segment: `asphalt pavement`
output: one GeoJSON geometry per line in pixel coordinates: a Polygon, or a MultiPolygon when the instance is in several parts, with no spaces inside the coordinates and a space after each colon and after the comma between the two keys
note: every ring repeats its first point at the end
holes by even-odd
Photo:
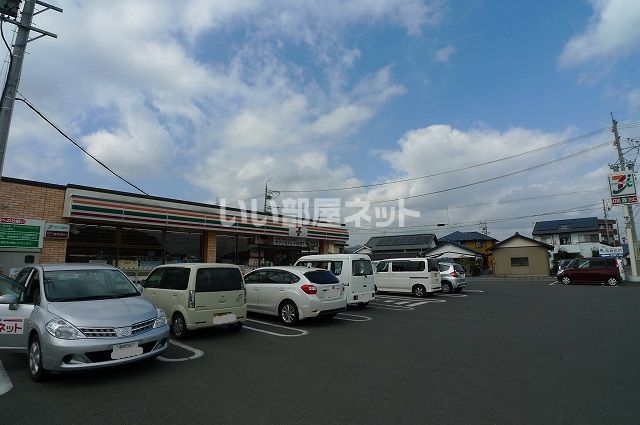
{"type": "Polygon", "coordinates": [[[384,294],[367,308],[350,310],[336,318],[305,321],[291,329],[281,328],[275,319],[253,314],[243,330],[235,334],[224,329],[201,330],[175,345],[161,359],[102,371],[50,376],[43,384],[30,381],[24,356],[2,353],[0,359],[14,387],[0,397],[1,424],[43,423],[80,424],[106,423],[309,423],[534,424],[634,424],[640,417],[640,355],[640,285],[629,284],[618,287],[553,285],[551,280],[470,280],[467,293],[422,299],[384,294]]]}

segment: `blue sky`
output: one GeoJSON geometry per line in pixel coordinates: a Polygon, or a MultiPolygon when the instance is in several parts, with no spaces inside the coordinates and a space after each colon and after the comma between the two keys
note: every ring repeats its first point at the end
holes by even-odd
{"type": "MultiPolygon", "coordinates": [[[[153,195],[208,202],[224,197],[229,203],[261,193],[267,178],[275,190],[297,190],[344,187],[411,178],[455,169],[545,147],[610,125],[609,111],[622,123],[640,122],[640,78],[638,74],[640,38],[640,2],[629,0],[540,1],[384,0],[307,1],[217,0],[111,2],[57,1],[64,14],[49,12],[38,15],[34,24],[59,34],[59,39],[40,39],[29,46],[20,92],[100,159],[153,195]]],[[[408,219],[409,231],[435,231],[439,236],[455,230],[478,230],[478,223],[487,220],[490,233],[499,239],[517,232],[530,235],[534,220],[603,215],[595,206],[606,196],[607,163],[614,161],[613,147],[606,147],[545,167],[468,188],[406,200],[408,207],[419,212],[421,217],[408,219]],[[448,223],[449,227],[433,228],[433,223],[448,223]],[[556,210],[563,213],[536,217],[556,210]]],[[[133,190],[95,165],[25,107],[17,103],[3,175],[57,183],[75,183],[122,190],[133,190]]],[[[492,178],[579,151],[612,139],[607,131],[595,136],[518,158],[460,172],[360,190],[282,194],[280,200],[290,197],[338,197],[341,204],[357,199],[374,202],[416,195],[492,178]]],[[[395,222],[389,229],[354,229],[351,241],[357,244],[372,235],[402,231],[395,222]]],[[[638,128],[622,128],[622,137],[640,137],[638,128]]],[[[342,208],[343,217],[352,214],[355,209],[342,208]]]]}

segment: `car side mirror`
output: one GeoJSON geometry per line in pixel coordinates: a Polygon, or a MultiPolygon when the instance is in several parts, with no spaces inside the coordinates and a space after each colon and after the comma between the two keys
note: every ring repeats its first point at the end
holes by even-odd
{"type": "Polygon", "coordinates": [[[17,310],[18,306],[18,296],[14,294],[7,294],[0,296],[0,304],[8,304],[9,306],[9,310],[17,310]]]}
{"type": "Polygon", "coordinates": [[[141,284],[137,283],[136,282],[135,286],[137,290],[141,293],[143,293],[144,289],[144,288],[141,284]]]}

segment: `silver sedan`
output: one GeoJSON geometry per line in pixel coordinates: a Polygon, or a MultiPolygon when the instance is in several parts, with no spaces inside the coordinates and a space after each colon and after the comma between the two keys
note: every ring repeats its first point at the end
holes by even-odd
{"type": "Polygon", "coordinates": [[[168,348],[169,328],[165,314],[144,298],[128,278],[119,269],[106,265],[84,264],[55,264],[23,268],[15,280],[4,278],[0,283],[0,350],[28,353],[30,376],[37,381],[41,380],[49,370],[59,372],[106,367],[140,360],[157,356],[168,348]]]}

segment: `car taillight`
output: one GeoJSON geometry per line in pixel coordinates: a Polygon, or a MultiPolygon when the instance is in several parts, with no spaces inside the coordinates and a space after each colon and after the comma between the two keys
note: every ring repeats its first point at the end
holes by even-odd
{"type": "Polygon", "coordinates": [[[301,284],[301,289],[307,294],[314,295],[312,294],[317,294],[317,289],[314,285],[304,284],[302,286],[301,284]]]}
{"type": "Polygon", "coordinates": [[[458,277],[458,273],[455,271],[454,271],[450,273],[451,277],[457,278],[458,277]]]}
{"type": "Polygon", "coordinates": [[[188,308],[195,308],[195,292],[194,290],[190,290],[188,296],[188,308]]]}

